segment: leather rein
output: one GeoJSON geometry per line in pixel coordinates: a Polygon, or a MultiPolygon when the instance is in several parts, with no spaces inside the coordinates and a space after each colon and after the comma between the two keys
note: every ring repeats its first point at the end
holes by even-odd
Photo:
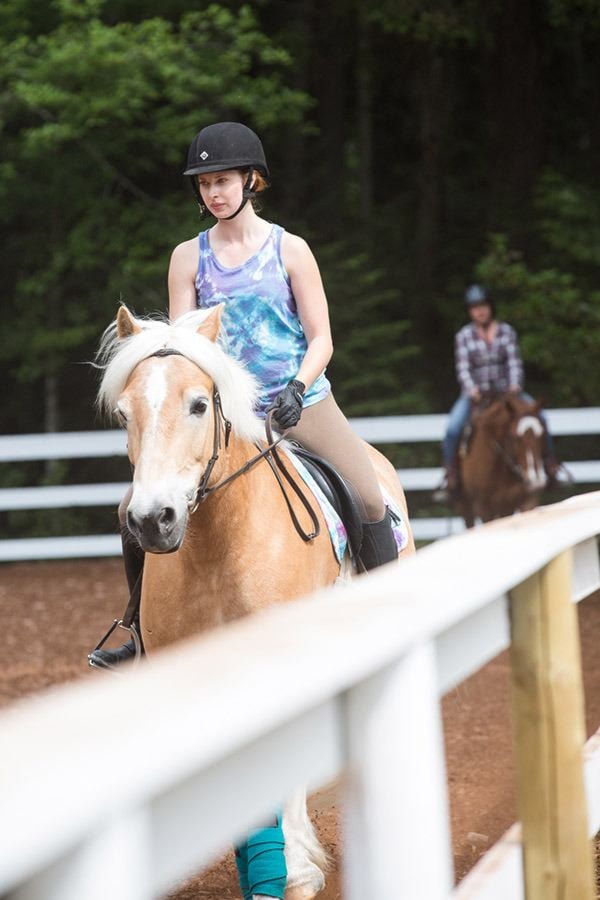
{"type": "MultiPolygon", "coordinates": [[[[267,446],[263,448],[256,442],[258,453],[232,474],[213,485],[208,484],[223,447],[221,435],[224,430],[224,448],[228,448],[232,427],[231,423],[224,415],[219,390],[215,387],[213,393],[213,450],[198,484],[188,502],[189,515],[194,513],[200,504],[213,494],[247,472],[263,460],[267,461],[282,492],[295,530],[306,543],[320,535],[320,521],[309,499],[299,485],[290,474],[283,462],[277,448],[285,436],[273,437],[272,424],[272,411],[267,414],[265,425],[267,446]],[[302,526],[292,505],[285,482],[289,485],[307,511],[313,527],[313,531],[306,531],[302,526]]],[[[179,351],[167,348],[156,351],[152,356],[183,355],[179,351]]]]}

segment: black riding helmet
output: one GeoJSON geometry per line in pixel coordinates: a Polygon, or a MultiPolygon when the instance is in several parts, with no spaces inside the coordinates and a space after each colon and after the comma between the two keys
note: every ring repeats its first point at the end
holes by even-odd
{"type": "Polygon", "coordinates": [[[487,304],[491,307],[492,316],[495,316],[495,305],[488,289],[484,286],[480,284],[472,284],[466,289],[464,297],[465,303],[468,308],[479,305],[487,304]]]}
{"type": "Polygon", "coordinates": [[[221,122],[203,128],[194,138],[188,151],[186,168],[183,174],[190,177],[194,193],[202,212],[204,208],[197,179],[198,174],[209,173],[234,169],[248,169],[248,176],[244,186],[242,203],[236,212],[227,219],[231,219],[239,214],[248,200],[253,198],[256,192],[251,189],[254,170],[258,170],[265,178],[269,178],[269,171],[261,141],[251,129],[241,123],[231,122],[221,122]]]}

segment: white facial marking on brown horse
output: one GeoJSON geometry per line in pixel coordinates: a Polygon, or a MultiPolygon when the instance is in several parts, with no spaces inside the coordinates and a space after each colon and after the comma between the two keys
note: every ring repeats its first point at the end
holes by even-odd
{"type": "Polygon", "coordinates": [[[522,437],[528,430],[532,430],[537,437],[541,437],[543,434],[543,427],[541,421],[535,416],[531,415],[521,416],[518,422],[516,430],[517,436],[522,437]]]}
{"type": "Polygon", "coordinates": [[[531,490],[537,490],[541,489],[545,486],[547,479],[542,463],[529,448],[526,453],[526,480],[531,490]]]}

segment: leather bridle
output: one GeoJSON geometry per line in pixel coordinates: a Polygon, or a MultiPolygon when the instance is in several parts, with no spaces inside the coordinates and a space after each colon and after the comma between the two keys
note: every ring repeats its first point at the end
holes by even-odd
{"type": "Polygon", "coordinates": [[[511,472],[517,479],[523,483],[525,483],[526,479],[518,462],[512,457],[507,449],[497,440],[492,440],[492,446],[497,454],[500,456],[511,472]]]}
{"type": "Polygon", "coordinates": [[[320,522],[308,498],[287,470],[276,448],[284,439],[284,434],[274,439],[272,428],[273,411],[269,411],[265,423],[267,446],[263,448],[256,442],[258,453],[243,464],[239,469],[215,484],[210,485],[209,480],[222,448],[221,433],[223,429],[225,434],[224,447],[228,448],[232,425],[224,415],[219,390],[215,387],[213,394],[213,452],[200,479],[199,483],[188,504],[190,515],[194,513],[200,504],[213,494],[246,473],[263,460],[267,461],[281,490],[296,531],[306,543],[314,539],[320,534],[320,522]],[[312,522],[313,530],[309,532],[305,531],[299,521],[287,493],[284,480],[288,483],[306,510],[312,522]]]}
{"type": "MultiPolygon", "coordinates": [[[[263,448],[256,442],[258,453],[233,473],[215,484],[208,484],[223,447],[221,435],[224,431],[224,448],[228,449],[232,427],[231,423],[224,415],[220,394],[215,385],[213,392],[213,450],[196,488],[188,500],[188,508],[190,516],[197,510],[199,505],[214,493],[243,475],[263,460],[267,461],[281,490],[296,531],[305,542],[313,541],[320,533],[320,521],[308,498],[286,468],[277,450],[278,445],[284,440],[284,434],[274,439],[272,428],[273,411],[268,411],[265,423],[267,446],[263,448]],[[288,495],[284,481],[286,481],[299,499],[311,519],[313,530],[308,532],[301,525],[288,495]]],[[[181,352],[170,348],[163,348],[150,355],[161,357],[172,355],[185,356],[181,352]]]]}
{"type": "MultiPolygon", "coordinates": [[[[522,484],[527,484],[527,480],[520,465],[510,453],[508,449],[500,443],[500,441],[494,439],[491,442],[494,449],[499,456],[500,456],[511,472],[522,484]]],[[[515,440],[515,436],[511,433],[509,437],[512,444],[515,440]]],[[[541,423],[543,428],[543,423],[541,423]]]]}

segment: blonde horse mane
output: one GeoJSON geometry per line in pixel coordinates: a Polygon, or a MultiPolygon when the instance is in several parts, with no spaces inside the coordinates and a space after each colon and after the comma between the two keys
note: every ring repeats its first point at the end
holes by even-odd
{"type": "Polygon", "coordinates": [[[172,350],[178,352],[208,375],[220,392],[224,415],[231,421],[233,431],[241,438],[253,441],[264,436],[264,426],[254,411],[258,391],[255,379],[241,364],[226,354],[220,344],[197,332],[211,311],[195,310],[180,317],[172,324],[165,318],[130,317],[139,330],[124,338],[119,337],[115,320],[104,332],[96,358],[96,364],[103,372],[97,398],[98,407],[108,415],[113,415],[119,397],[133,371],[140,362],[161,350],[172,350]]]}

